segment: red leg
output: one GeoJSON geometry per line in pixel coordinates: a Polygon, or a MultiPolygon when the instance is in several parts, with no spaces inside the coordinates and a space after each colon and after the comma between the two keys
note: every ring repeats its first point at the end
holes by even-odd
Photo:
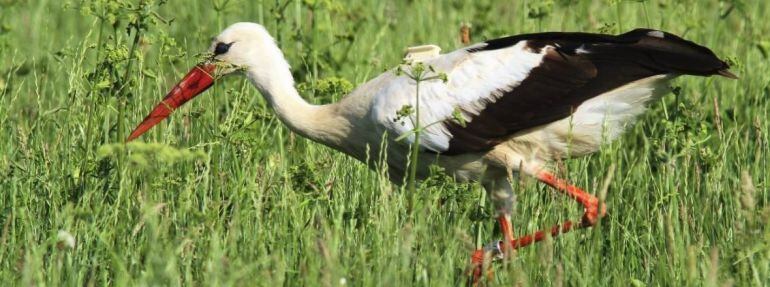
{"type": "Polygon", "coordinates": [[[598,219],[606,215],[606,207],[602,205],[600,212],[599,199],[575,186],[571,185],[564,180],[558,178],[550,172],[543,171],[537,175],[537,179],[542,182],[547,184],[552,187],[574,199],[584,207],[584,214],[580,223],[576,225],[571,221],[567,221],[560,225],[555,225],[549,231],[542,230],[526,236],[520,237],[511,242],[512,248],[520,248],[545,239],[546,232],[550,233],[552,237],[571,231],[575,227],[580,228],[584,228],[592,226],[596,224],[598,219]]]}
{"type": "Polygon", "coordinates": [[[468,274],[470,275],[469,286],[477,286],[485,272],[489,280],[493,275],[493,270],[489,265],[492,261],[503,257],[501,245],[503,245],[504,241],[497,241],[489,244],[481,249],[475,250],[471,257],[471,265],[468,274]]]}
{"type": "Polygon", "coordinates": [[[504,234],[506,243],[507,242],[511,242],[515,239],[511,222],[509,217],[504,215],[500,215],[502,216],[498,216],[498,223],[500,224],[501,232],[504,234]]]}
{"type": "Polygon", "coordinates": [[[558,178],[554,175],[548,172],[541,172],[538,176],[539,180],[549,185],[566,194],[583,205],[585,212],[583,216],[582,221],[579,227],[587,227],[595,225],[598,219],[606,215],[606,208],[603,204],[599,212],[599,199],[575,186],[571,185],[564,180],[558,178]]]}
{"type": "MultiPolygon", "coordinates": [[[[599,199],[575,186],[571,185],[566,181],[558,178],[550,172],[543,171],[537,174],[537,179],[574,199],[584,207],[584,214],[580,223],[576,225],[571,221],[567,221],[559,225],[554,226],[548,230],[542,230],[535,233],[517,238],[513,239],[513,232],[509,218],[502,216],[498,217],[502,232],[505,234],[505,241],[494,242],[482,249],[476,250],[472,256],[471,264],[472,270],[473,285],[477,285],[483,273],[484,261],[497,258],[509,248],[517,249],[545,239],[548,232],[553,237],[569,232],[575,227],[580,228],[584,228],[592,226],[596,224],[598,219],[606,215],[606,207],[602,205],[600,208],[599,199]],[[502,243],[510,241],[510,245],[502,243]]],[[[490,277],[492,275],[491,269],[487,272],[490,277]]]]}
{"type": "MultiPolygon", "coordinates": [[[[484,272],[485,266],[484,267],[485,260],[488,264],[493,260],[502,258],[508,254],[503,254],[505,250],[509,250],[510,246],[504,246],[506,242],[513,242],[514,240],[513,231],[509,215],[501,215],[497,217],[502,231],[505,237],[504,241],[493,242],[481,249],[475,250],[471,258],[472,278],[471,286],[479,285],[478,284],[484,272]]],[[[487,277],[491,278],[493,274],[492,269],[487,266],[487,277]]]]}

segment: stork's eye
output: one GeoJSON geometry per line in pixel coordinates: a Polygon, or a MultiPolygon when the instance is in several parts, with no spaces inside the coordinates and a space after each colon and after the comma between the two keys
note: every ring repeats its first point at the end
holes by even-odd
{"type": "Polygon", "coordinates": [[[227,53],[229,49],[234,42],[228,43],[219,42],[216,46],[214,52],[215,55],[219,55],[227,53]]]}

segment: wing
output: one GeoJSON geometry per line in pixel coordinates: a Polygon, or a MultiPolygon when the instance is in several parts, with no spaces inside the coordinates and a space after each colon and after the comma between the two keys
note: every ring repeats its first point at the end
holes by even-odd
{"type": "MultiPolygon", "coordinates": [[[[421,138],[422,148],[447,155],[485,151],[523,131],[569,117],[583,102],[607,92],[642,79],[658,75],[674,74],[711,75],[716,74],[729,75],[727,64],[719,59],[708,49],[665,32],[645,29],[639,29],[617,36],[582,33],[545,33],[521,35],[491,40],[476,46],[454,52],[426,63],[448,74],[448,83],[434,81],[420,84],[420,125],[428,127],[421,138]],[[469,122],[464,126],[452,119],[452,113],[458,107],[469,122]]],[[[396,135],[403,135],[413,129],[414,116],[405,122],[393,121],[398,110],[405,105],[415,106],[415,84],[405,77],[400,77],[376,95],[374,116],[387,131],[396,135]]]]}
{"type": "MultiPolygon", "coordinates": [[[[448,82],[433,80],[420,83],[420,126],[426,128],[421,135],[420,144],[424,149],[439,153],[448,151],[452,135],[445,123],[451,120],[453,112],[459,107],[468,119],[477,114],[485,107],[503,95],[501,88],[517,84],[526,78],[530,70],[540,64],[542,56],[537,53],[522,52],[524,44],[518,44],[515,48],[498,50],[485,53],[473,53],[465,49],[456,51],[424,62],[438,73],[446,73],[448,82]]],[[[371,109],[373,120],[381,127],[393,138],[408,134],[413,130],[416,119],[414,115],[399,119],[398,112],[405,106],[416,107],[416,82],[405,76],[394,76],[391,71],[384,75],[387,82],[375,94],[371,109]]],[[[409,144],[413,143],[414,138],[411,134],[405,139],[409,144]]],[[[379,82],[383,80],[373,80],[379,82]]]]}

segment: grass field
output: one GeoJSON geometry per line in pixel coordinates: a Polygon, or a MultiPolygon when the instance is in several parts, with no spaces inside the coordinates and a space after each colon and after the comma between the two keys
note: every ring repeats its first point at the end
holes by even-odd
{"type": "MultiPolygon", "coordinates": [[[[770,284],[770,200],[768,166],[770,54],[770,2],[757,0],[543,1],[365,1],[317,0],[109,1],[0,0],[0,282],[25,286],[138,285],[333,286],[432,286],[463,285],[470,252],[478,245],[501,237],[480,185],[454,183],[438,174],[419,186],[415,217],[406,216],[408,195],[377,172],[337,152],[294,135],[281,125],[258,93],[240,77],[226,79],[142,138],[146,143],[121,144],[129,132],[208,47],[210,38],[232,22],[251,21],[266,25],[287,55],[304,98],[316,103],[334,102],[353,87],[400,63],[405,47],[427,43],[439,44],[447,52],[463,46],[457,34],[463,22],[471,24],[473,42],[506,35],[542,31],[577,31],[619,33],[641,26],[669,31],[709,47],[732,63],[738,79],[684,77],[674,82],[676,92],[660,101],[625,136],[595,155],[558,164],[560,172],[576,184],[596,192],[608,181],[606,202],[610,213],[597,228],[571,233],[520,251],[514,259],[497,266],[492,285],[554,286],[758,286],[770,284]]],[[[524,179],[515,183],[520,201],[513,221],[517,233],[529,232],[582,214],[576,203],[533,181],[524,179]]]]}

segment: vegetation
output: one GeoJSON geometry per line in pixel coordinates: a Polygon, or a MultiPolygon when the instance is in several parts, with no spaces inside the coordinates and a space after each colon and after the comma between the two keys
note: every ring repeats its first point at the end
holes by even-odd
{"type": "MultiPolygon", "coordinates": [[[[712,48],[717,54],[730,60],[741,79],[683,77],[675,82],[674,93],[660,101],[624,137],[592,156],[555,164],[560,173],[579,186],[598,193],[606,186],[609,215],[594,229],[577,231],[519,251],[514,259],[497,266],[492,285],[665,286],[770,285],[770,220],[768,160],[770,73],[769,2],[745,0],[462,1],[224,0],[201,1],[107,0],[0,0],[0,281],[12,285],[176,285],[439,286],[464,284],[470,253],[479,244],[502,237],[479,185],[454,183],[439,173],[418,185],[414,197],[376,171],[337,152],[294,135],[281,125],[259,94],[243,78],[229,77],[135,143],[122,145],[127,133],[208,48],[210,38],[232,22],[249,21],[265,24],[284,50],[305,98],[318,104],[338,100],[351,88],[400,63],[405,47],[434,42],[448,51],[461,47],[460,26],[468,22],[473,42],[506,35],[542,31],[577,31],[619,33],[638,27],[660,28],[712,48]],[[406,209],[414,199],[413,217],[406,209]]],[[[514,182],[519,200],[514,220],[517,235],[581,215],[577,204],[528,178],[514,182]]]]}

